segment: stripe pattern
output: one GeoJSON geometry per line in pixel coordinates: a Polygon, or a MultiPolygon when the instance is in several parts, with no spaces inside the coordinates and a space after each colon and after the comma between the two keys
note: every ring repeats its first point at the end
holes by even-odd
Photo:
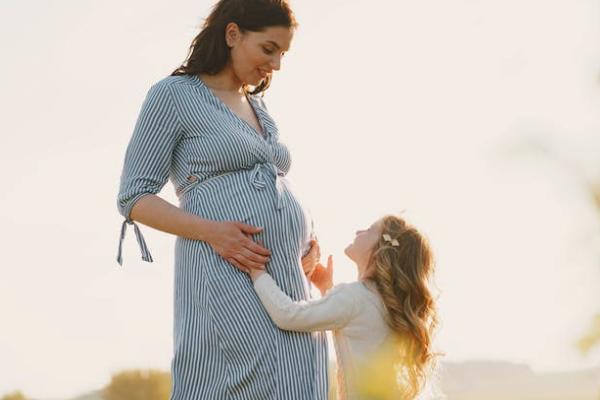
{"type": "MultiPolygon", "coordinates": [[[[307,250],[312,233],[312,220],[285,178],[291,166],[290,152],[278,137],[278,130],[260,97],[248,96],[262,129],[260,133],[236,115],[196,76],[168,76],[151,87],[144,102],[125,156],[117,207],[128,223],[131,207],[144,195],[158,193],[169,180],[173,183],[183,210],[213,220],[235,220],[265,228],[253,238],[270,249],[272,254],[267,270],[282,290],[295,301],[309,299],[308,285],[301,268],[301,257],[307,250]]],[[[327,396],[327,346],[325,333],[299,333],[279,330],[268,316],[254,290],[250,278],[223,259],[206,243],[178,237],[175,246],[174,332],[173,383],[170,400],[223,399],[241,400],[274,399],[326,400],[327,396]]],[[[137,238],[145,258],[152,260],[140,231],[137,238]]],[[[124,238],[124,228],[120,240],[124,238]]]]}

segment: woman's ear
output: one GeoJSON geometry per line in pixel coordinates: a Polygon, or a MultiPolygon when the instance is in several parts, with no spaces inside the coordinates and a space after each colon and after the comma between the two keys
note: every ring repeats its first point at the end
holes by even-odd
{"type": "Polygon", "coordinates": [[[233,48],[239,41],[241,38],[241,32],[238,25],[233,22],[229,22],[231,23],[228,23],[225,29],[225,37],[226,43],[229,48],[233,48]]]}

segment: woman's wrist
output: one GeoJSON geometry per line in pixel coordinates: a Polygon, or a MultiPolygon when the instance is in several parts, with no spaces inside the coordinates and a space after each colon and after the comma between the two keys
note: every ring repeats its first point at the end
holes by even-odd
{"type": "Polygon", "coordinates": [[[205,219],[181,209],[154,194],[149,194],[140,198],[133,206],[130,213],[130,218],[143,224],[164,232],[188,239],[205,241],[209,242],[215,229],[216,221],[205,219]]]}
{"type": "Polygon", "coordinates": [[[205,219],[198,217],[194,217],[194,222],[193,220],[192,227],[193,235],[192,239],[202,241],[209,243],[210,242],[211,234],[214,232],[216,221],[205,219]]]}

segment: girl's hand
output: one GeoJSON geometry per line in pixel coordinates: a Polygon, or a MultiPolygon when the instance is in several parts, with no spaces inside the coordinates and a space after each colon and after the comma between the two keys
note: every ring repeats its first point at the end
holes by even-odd
{"type": "Polygon", "coordinates": [[[265,270],[265,264],[269,261],[270,251],[256,243],[249,237],[253,234],[257,234],[263,229],[235,221],[213,221],[209,236],[206,241],[218,254],[243,272],[249,272],[254,269],[257,270],[265,270]]]}
{"type": "Polygon", "coordinates": [[[316,266],[320,259],[320,247],[317,241],[313,239],[310,241],[311,247],[309,252],[303,257],[301,261],[303,270],[306,276],[310,278],[314,271],[316,266]]]}
{"type": "Polygon", "coordinates": [[[315,268],[310,278],[311,280],[320,291],[322,295],[333,286],[333,260],[331,255],[329,255],[326,268],[322,264],[318,263],[315,268]]]}

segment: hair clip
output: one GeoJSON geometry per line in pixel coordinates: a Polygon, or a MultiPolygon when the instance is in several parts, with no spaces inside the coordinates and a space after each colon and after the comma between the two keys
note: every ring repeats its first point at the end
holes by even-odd
{"type": "Polygon", "coordinates": [[[387,242],[390,242],[392,246],[396,247],[399,246],[399,242],[395,239],[392,239],[390,235],[386,233],[382,235],[384,240],[387,242]]]}

